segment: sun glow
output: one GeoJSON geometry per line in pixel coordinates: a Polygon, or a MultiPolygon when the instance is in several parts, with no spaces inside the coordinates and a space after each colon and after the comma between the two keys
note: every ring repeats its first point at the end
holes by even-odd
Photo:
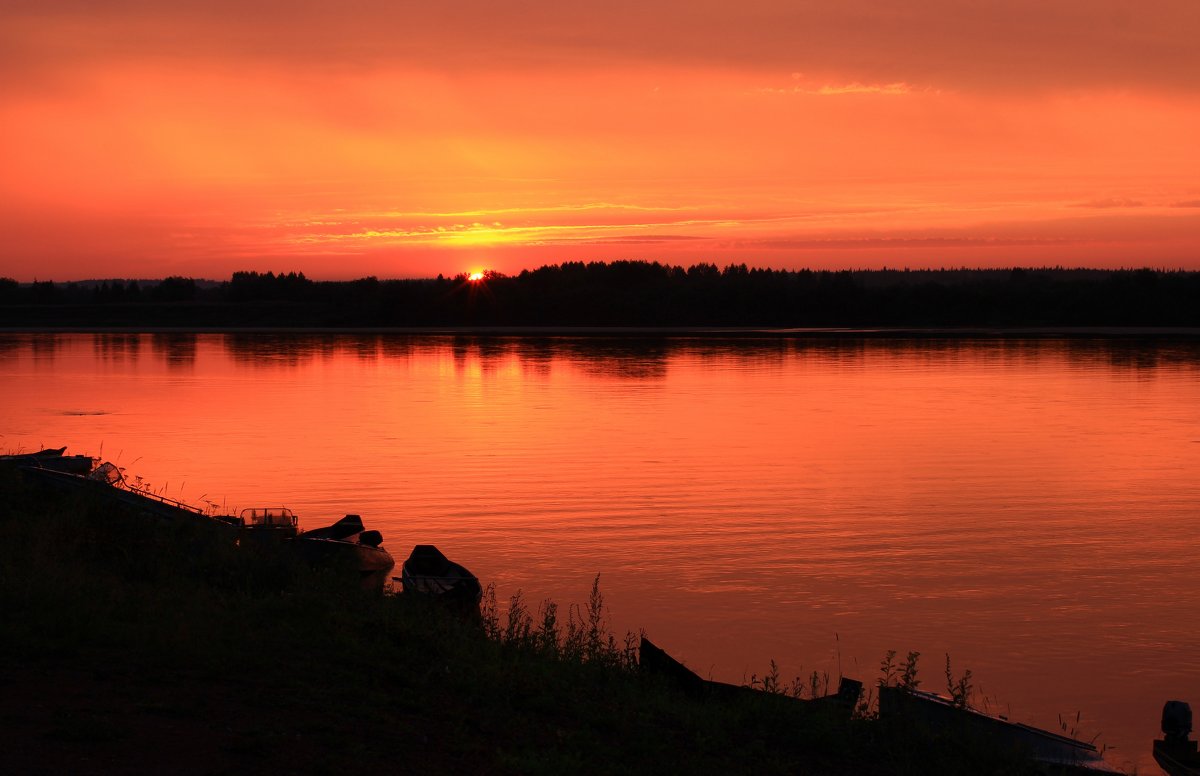
{"type": "Polygon", "coordinates": [[[468,274],[467,279],[472,282],[480,282],[485,278],[485,273],[481,271],[475,271],[468,274]]]}

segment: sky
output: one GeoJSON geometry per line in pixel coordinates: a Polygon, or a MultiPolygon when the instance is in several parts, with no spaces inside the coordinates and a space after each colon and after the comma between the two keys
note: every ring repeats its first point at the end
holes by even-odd
{"type": "Polygon", "coordinates": [[[800,268],[1054,266],[1200,268],[1200,4],[1194,0],[686,0],[594,3],[370,0],[6,0],[0,7],[0,275],[20,280],[184,276],[220,279],[237,270],[300,271],[313,278],[420,277],[487,269],[509,273],[558,262],[629,259],[800,268]]]}

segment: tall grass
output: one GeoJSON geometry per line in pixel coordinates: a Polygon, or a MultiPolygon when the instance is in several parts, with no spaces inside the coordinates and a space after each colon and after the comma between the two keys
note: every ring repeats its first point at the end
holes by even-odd
{"type": "Polygon", "coordinates": [[[512,650],[523,650],[556,660],[628,671],[637,667],[639,634],[628,632],[619,640],[609,628],[608,612],[600,586],[600,574],[593,579],[588,601],[582,606],[572,603],[568,608],[565,624],[560,620],[558,603],[548,599],[543,600],[536,611],[531,611],[520,589],[512,595],[502,620],[497,604],[494,585],[490,584],[485,588],[481,609],[482,629],[488,638],[512,650]]]}

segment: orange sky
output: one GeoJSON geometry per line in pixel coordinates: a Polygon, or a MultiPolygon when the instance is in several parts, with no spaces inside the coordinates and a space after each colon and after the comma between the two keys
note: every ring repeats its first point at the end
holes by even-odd
{"type": "Polygon", "coordinates": [[[508,272],[559,261],[625,258],[781,267],[974,266],[1046,265],[1200,267],[1200,4],[1193,0],[935,0],[924,2],[766,0],[602,3],[360,0],[300,3],[278,0],[7,0],[0,12],[0,274],[22,280],[181,275],[222,278],[239,269],[301,271],[318,278],[425,276],[488,267],[508,272]]]}

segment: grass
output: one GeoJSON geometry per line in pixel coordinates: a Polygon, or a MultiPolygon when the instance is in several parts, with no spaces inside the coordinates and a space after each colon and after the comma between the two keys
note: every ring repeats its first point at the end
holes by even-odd
{"type": "MultiPolygon", "coordinates": [[[[0,469],[0,651],[0,770],[7,772],[341,773],[368,767],[393,772],[495,773],[499,774],[626,773],[898,774],[1021,773],[1022,764],[983,747],[941,739],[866,717],[844,722],[754,694],[724,700],[691,698],[658,678],[638,673],[632,635],[617,638],[608,631],[598,577],[588,602],[562,610],[549,600],[532,608],[519,596],[501,613],[490,590],[479,617],[463,616],[411,595],[366,595],[342,575],[307,568],[278,553],[232,546],[202,525],[163,525],[85,497],[43,492],[26,485],[15,471],[0,469]]],[[[777,671],[759,683],[779,691],[777,671]]]]}

